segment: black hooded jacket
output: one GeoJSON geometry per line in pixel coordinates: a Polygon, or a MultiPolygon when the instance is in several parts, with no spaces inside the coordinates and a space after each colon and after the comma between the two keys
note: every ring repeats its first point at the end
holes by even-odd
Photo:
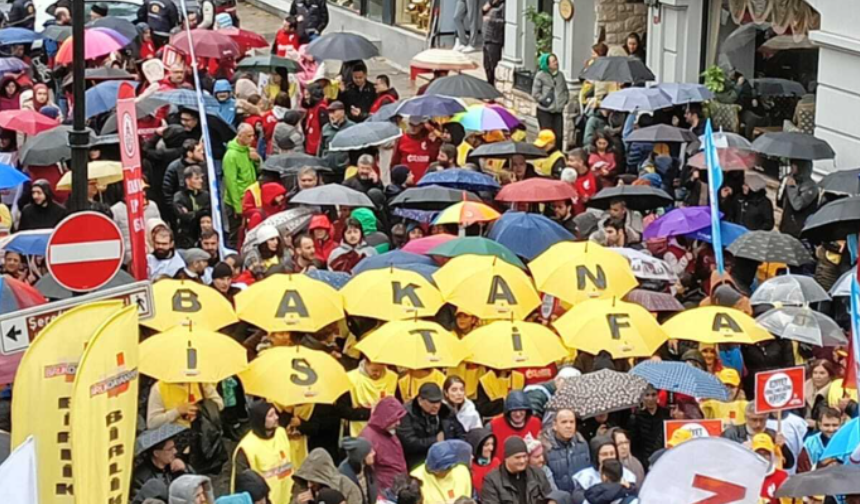
{"type": "Polygon", "coordinates": [[[46,197],[45,203],[39,206],[32,201],[22,208],[18,231],[54,228],[58,223],[66,217],[68,213],[65,207],[54,201],[53,191],[49,182],[43,179],[34,182],[32,186],[41,188],[46,197]]]}
{"type": "Polygon", "coordinates": [[[441,404],[438,415],[432,416],[427,414],[420,406],[417,398],[403,405],[408,414],[402,418],[400,425],[396,428],[396,433],[402,444],[407,465],[410,471],[424,462],[430,447],[438,441],[437,436],[441,431],[445,439],[461,439],[465,438],[465,432],[455,415],[447,405],[441,404]]]}
{"type": "MultiPolygon", "coordinates": [[[[249,412],[249,424],[251,432],[248,435],[252,433],[261,439],[269,439],[273,437],[275,433],[274,429],[268,431],[265,426],[266,417],[273,406],[269,402],[261,401],[250,407],[249,412]]],[[[235,467],[234,474],[238,475],[245,471],[251,469],[248,458],[244,452],[240,449],[236,454],[235,459],[235,467]]]]}

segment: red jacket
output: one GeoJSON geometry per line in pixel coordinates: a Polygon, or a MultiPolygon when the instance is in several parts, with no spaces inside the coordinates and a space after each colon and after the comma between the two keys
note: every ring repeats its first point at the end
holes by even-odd
{"type": "Polygon", "coordinates": [[[495,457],[498,458],[503,453],[505,442],[508,438],[515,435],[524,438],[530,437],[538,441],[541,428],[541,420],[531,415],[526,421],[524,427],[520,429],[516,429],[510,425],[505,414],[493,418],[490,422],[490,428],[496,439],[495,457]]]}
{"type": "Polygon", "coordinates": [[[279,57],[287,57],[288,48],[292,47],[296,51],[298,51],[300,44],[299,37],[295,32],[291,33],[287,33],[281,28],[276,34],[273,47],[275,55],[279,57]]]}
{"type": "Polygon", "coordinates": [[[395,103],[399,97],[397,93],[394,89],[390,89],[380,94],[379,94],[374,102],[371,107],[369,112],[372,114],[378,111],[382,107],[389,104],[395,103]]]}
{"type": "Polygon", "coordinates": [[[322,100],[308,109],[304,121],[305,143],[305,149],[306,153],[313,156],[317,155],[321,144],[322,136],[322,130],[324,124],[322,120],[323,116],[327,117],[327,104],[326,100],[322,100]]]}
{"type": "Polygon", "coordinates": [[[140,43],[140,58],[143,60],[154,58],[156,53],[156,49],[153,41],[152,40],[140,43]]]}
{"type": "Polygon", "coordinates": [[[263,132],[266,143],[266,150],[267,154],[271,154],[272,150],[272,140],[275,128],[280,120],[274,115],[273,109],[262,113],[262,124],[263,132]]]}
{"type": "Polygon", "coordinates": [[[588,171],[585,175],[579,175],[574,183],[577,192],[583,205],[593,196],[598,192],[597,183],[595,175],[592,171],[588,171]]]}
{"type": "Polygon", "coordinates": [[[420,180],[423,176],[430,164],[436,161],[441,144],[439,139],[434,141],[430,139],[427,133],[423,133],[417,137],[407,134],[402,136],[398,141],[392,159],[392,166],[403,164],[409,168],[413,175],[415,180],[420,180]]]}
{"type": "Polygon", "coordinates": [[[471,467],[473,488],[478,495],[480,495],[485,477],[492,471],[500,466],[501,462],[498,458],[493,458],[488,465],[478,465],[473,458],[473,461],[471,467]]]}

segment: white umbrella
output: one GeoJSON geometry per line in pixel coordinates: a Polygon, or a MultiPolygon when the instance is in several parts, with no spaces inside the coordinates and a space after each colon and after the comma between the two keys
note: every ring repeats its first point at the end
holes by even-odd
{"type": "Polygon", "coordinates": [[[615,248],[611,250],[624,256],[629,260],[631,268],[635,277],[640,279],[649,280],[665,281],[674,283],[678,280],[677,276],[669,265],[663,260],[633,249],[625,248],[615,248]]]}
{"type": "Polygon", "coordinates": [[[823,314],[806,307],[780,307],[768,311],[756,318],[756,322],[770,332],[783,338],[818,346],[834,347],[849,344],[842,330],[834,320],[823,314]]]}

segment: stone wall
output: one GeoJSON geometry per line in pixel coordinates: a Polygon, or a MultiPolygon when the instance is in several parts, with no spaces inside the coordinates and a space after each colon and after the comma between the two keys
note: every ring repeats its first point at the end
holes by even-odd
{"type": "Polygon", "coordinates": [[[605,43],[610,44],[623,44],[628,34],[634,32],[644,35],[646,30],[647,22],[647,6],[642,2],[632,3],[628,0],[597,0],[596,4],[597,16],[597,34],[601,28],[605,30],[606,36],[605,43]]]}

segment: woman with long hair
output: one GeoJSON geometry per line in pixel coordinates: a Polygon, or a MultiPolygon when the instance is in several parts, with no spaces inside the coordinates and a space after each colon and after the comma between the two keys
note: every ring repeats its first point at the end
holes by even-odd
{"type": "Polygon", "coordinates": [[[443,386],[443,391],[444,401],[456,415],[457,419],[466,432],[482,426],[481,416],[477,411],[473,402],[466,397],[466,390],[465,381],[457,375],[450,375],[445,380],[443,386]]]}

